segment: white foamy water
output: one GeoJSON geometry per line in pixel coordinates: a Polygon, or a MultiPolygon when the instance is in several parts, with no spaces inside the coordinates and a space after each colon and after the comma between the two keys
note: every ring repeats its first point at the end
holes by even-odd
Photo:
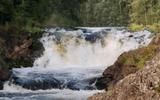
{"type": "Polygon", "coordinates": [[[33,79],[38,81],[44,79],[43,75],[50,75],[61,81],[65,87],[62,89],[40,90],[34,91],[22,88],[22,87],[17,85],[6,83],[3,90],[0,94],[2,94],[5,96],[0,98],[8,100],[8,99],[19,100],[23,98],[26,100],[30,99],[31,100],[45,100],[43,99],[50,100],[86,100],[86,98],[96,92],[97,92],[96,88],[94,84],[89,84],[88,80],[98,77],[102,74],[103,70],[114,63],[120,55],[124,52],[138,48],[138,47],[148,45],[152,39],[150,37],[152,33],[148,32],[147,30],[135,32],[129,32],[124,29],[112,28],[80,28],[76,30],[69,30],[63,29],[51,28],[44,31],[46,31],[43,36],[40,40],[42,43],[45,49],[42,56],[36,59],[33,67],[13,69],[13,72],[16,72],[16,76],[20,79],[29,79],[27,80],[33,79]],[[67,87],[67,85],[70,81],[74,81],[74,88],[81,91],[70,90],[70,87],[67,87]],[[94,90],[88,90],[85,88],[91,85],[94,90]]]}
{"type": "Polygon", "coordinates": [[[33,91],[25,89],[19,86],[14,85],[8,86],[6,82],[5,86],[5,90],[1,91],[0,92],[0,100],[86,100],[88,97],[89,96],[94,94],[98,92],[104,92],[102,91],[96,90],[92,91],[90,90],[83,90],[77,91],[66,89],[61,90],[59,89],[42,90],[33,91]]]}
{"type": "MultiPolygon", "coordinates": [[[[37,67],[53,69],[59,68],[58,69],[74,67],[73,68],[100,68],[100,69],[113,64],[121,53],[122,53],[129,50],[138,48],[141,45],[147,44],[149,43],[151,39],[147,39],[151,33],[147,31],[141,31],[133,33],[127,32],[124,31],[126,30],[114,30],[114,29],[107,33],[103,36],[103,41],[102,39],[95,42],[96,43],[91,43],[85,40],[82,34],[86,34],[81,31],[82,30],[72,31],[65,31],[63,30],[61,34],[62,34],[61,42],[60,46],[59,44],[57,45],[53,39],[56,39],[55,35],[45,35],[41,40],[45,48],[45,50],[43,56],[35,60],[34,67],[37,67]],[[82,35],[82,39],[77,38],[78,35],[82,35]],[[130,35],[134,35],[134,37],[129,37],[130,35]]],[[[89,32],[100,32],[97,34],[102,34],[101,31],[102,31],[106,28],[87,28],[92,31],[89,32]]],[[[52,33],[56,32],[52,30],[51,33],[52,33]]],[[[92,33],[85,33],[88,34],[94,34],[92,33]]]]}

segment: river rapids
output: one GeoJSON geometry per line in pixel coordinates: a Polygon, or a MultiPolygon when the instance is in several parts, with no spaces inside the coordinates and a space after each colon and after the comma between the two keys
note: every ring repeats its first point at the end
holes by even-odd
{"type": "Polygon", "coordinates": [[[44,34],[40,40],[43,45],[45,49],[41,57],[35,59],[34,65],[26,68],[20,67],[22,68],[15,68],[11,70],[11,76],[9,81],[4,84],[4,89],[0,93],[0,100],[60,100],[85,100],[94,93],[104,91],[102,90],[97,90],[95,83],[97,78],[101,76],[103,72],[106,68],[114,63],[121,54],[130,50],[136,49],[142,46],[145,46],[149,44],[151,40],[152,33],[146,30],[141,31],[133,32],[121,27],[107,27],[99,28],[81,27],[79,28],[48,28],[44,29],[44,34]]]}

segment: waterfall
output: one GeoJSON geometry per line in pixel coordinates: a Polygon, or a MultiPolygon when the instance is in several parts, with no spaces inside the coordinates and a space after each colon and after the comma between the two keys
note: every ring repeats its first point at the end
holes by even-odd
{"type": "Polygon", "coordinates": [[[120,54],[124,52],[129,50],[138,48],[141,45],[146,45],[150,42],[151,38],[150,40],[148,37],[151,33],[147,31],[141,31],[133,33],[134,32],[127,32],[127,31],[123,29],[119,30],[114,28],[108,31],[107,29],[103,28],[98,29],[96,28],[90,28],[86,29],[84,28],[77,30],[68,30],[68,31],[64,29],[51,29],[47,30],[43,37],[42,37],[40,41],[42,42],[45,49],[43,56],[37,59],[34,63],[34,67],[42,68],[57,69],[63,70],[63,68],[82,68],[86,69],[89,68],[102,69],[108,66],[113,64],[117,59],[120,54]]]}
{"type": "Polygon", "coordinates": [[[20,92],[24,91],[33,95],[39,95],[42,93],[52,95],[57,93],[61,95],[54,95],[54,97],[59,98],[63,96],[69,95],[68,98],[76,98],[75,94],[83,94],[81,98],[86,97],[96,91],[96,87],[94,84],[97,77],[100,77],[105,68],[113,64],[122,53],[131,50],[144,46],[149,44],[151,40],[151,35],[152,33],[146,30],[134,32],[129,31],[124,28],[114,28],[110,27],[98,28],[92,28],[81,27],[77,28],[45,28],[43,36],[40,40],[43,45],[45,49],[42,56],[36,59],[35,58],[34,66],[26,68],[16,68],[12,69],[12,73],[11,80],[4,85],[4,91],[8,91],[13,90],[12,92],[20,92]],[[50,91],[47,89],[51,89],[50,91]],[[72,91],[73,93],[69,93],[72,91]]]}

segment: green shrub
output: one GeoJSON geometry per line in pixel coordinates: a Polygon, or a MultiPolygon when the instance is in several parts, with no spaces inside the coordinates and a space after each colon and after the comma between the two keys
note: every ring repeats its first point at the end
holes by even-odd
{"type": "Polygon", "coordinates": [[[145,64],[145,62],[149,60],[155,56],[156,52],[159,47],[158,45],[150,44],[149,46],[140,48],[141,49],[134,50],[127,53],[125,53],[119,57],[118,62],[119,64],[124,65],[129,65],[134,66],[139,68],[143,68],[145,64]]]}
{"type": "Polygon", "coordinates": [[[159,33],[160,31],[160,24],[155,23],[151,25],[147,25],[147,26],[151,31],[155,33],[159,33]]]}
{"type": "Polygon", "coordinates": [[[130,26],[129,24],[129,29],[133,30],[134,31],[143,30],[144,29],[144,25],[140,24],[142,25],[135,24],[131,24],[130,26]]]}

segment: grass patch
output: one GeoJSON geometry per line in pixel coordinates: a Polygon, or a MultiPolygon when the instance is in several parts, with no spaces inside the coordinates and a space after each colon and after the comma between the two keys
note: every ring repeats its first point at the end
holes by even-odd
{"type": "Polygon", "coordinates": [[[131,24],[130,26],[129,24],[129,29],[133,30],[134,31],[143,30],[144,29],[144,25],[140,24],[142,25],[135,24],[131,24]]]}
{"type": "Polygon", "coordinates": [[[147,29],[151,31],[151,32],[158,33],[160,32],[160,24],[156,23],[155,23],[151,25],[145,25],[139,24],[141,25],[137,24],[131,24],[129,25],[129,29],[135,31],[147,29]]]}
{"type": "Polygon", "coordinates": [[[160,24],[155,24],[157,23],[151,25],[147,25],[147,28],[151,30],[152,32],[156,33],[160,33],[160,24]]]}
{"type": "Polygon", "coordinates": [[[43,30],[39,27],[35,27],[27,26],[23,29],[26,30],[28,32],[32,33],[36,33],[41,31],[43,30]]]}
{"type": "Polygon", "coordinates": [[[110,90],[108,92],[107,90],[107,95],[110,96],[114,93],[112,92],[114,91],[110,90]]]}
{"type": "Polygon", "coordinates": [[[159,85],[154,87],[153,89],[159,93],[160,93],[160,83],[159,85]]]}

